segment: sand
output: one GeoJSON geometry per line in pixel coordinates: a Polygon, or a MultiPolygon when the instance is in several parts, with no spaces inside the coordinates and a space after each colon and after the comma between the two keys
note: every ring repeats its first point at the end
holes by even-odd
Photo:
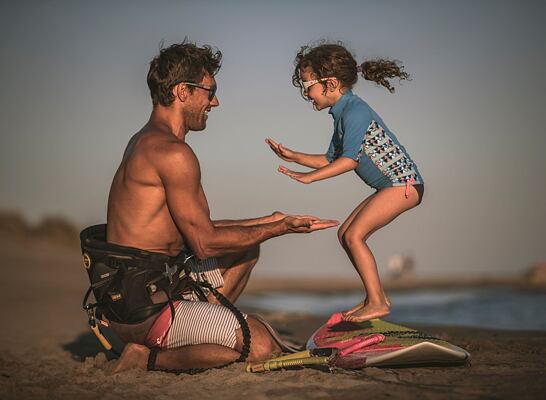
{"type": "MultiPolygon", "coordinates": [[[[332,372],[310,369],[251,374],[244,372],[244,366],[240,364],[191,376],[133,370],[113,376],[106,376],[104,371],[108,361],[97,341],[88,330],[84,313],[81,309],[81,298],[87,286],[87,278],[78,251],[37,241],[23,242],[3,237],[0,249],[2,275],[0,309],[4,322],[1,333],[0,370],[0,399],[168,399],[328,399],[332,398],[355,399],[369,398],[378,399],[496,398],[517,399],[543,398],[546,387],[546,332],[501,331],[455,327],[411,326],[466,348],[473,356],[471,363],[456,367],[368,368],[360,371],[332,372]]],[[[323,321],[304,314],[260,313],[287,338],[302,344],[323,321]]]]}

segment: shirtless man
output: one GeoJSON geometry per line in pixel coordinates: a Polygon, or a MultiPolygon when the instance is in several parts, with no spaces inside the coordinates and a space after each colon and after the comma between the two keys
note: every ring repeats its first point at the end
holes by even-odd
{"type": "MultiPolygon", "coordinates": [[[[251,271],[259,256],[259,244],[268,239],[289,233],[307,233],[336,226],[339,222],[308,216],[292,216],[279,212],[256,219],[211,221],[208,205],[201,183],[200,165],[195,154],[186,142],[188,131],[204,131],[209,112],[219,105],[214,77],[220,68],[221,54],[206,46],[202,47],[187,42],[166,47],[152,60],[147,79],[153,103],[153,109],[148,123],[131,138],[112,183],[108,205],[107,242],[176,256],[183,247],[191,249],[198,261],[192,266],[232,302],[236,301],[248,282],[251,271]]],[[[164,332],[168,346],[160,346],[161,350],[155,356],[155,369],[178,369],[214,367],[236,360],[242,351],[243,339],[239,323],[230,311],[218,303],[213,295],[209,292],[208,301],[180,301],[170,330],[164,332]]],[[[146,331],[154,323],[155,315],[142,330],[129,325],[112,324],[113,329],[123,338],[130,341],[111,373],[131,368],[146,369],[150,353],[146,340],[146,331]]],[[[280,351],[279,346],[262,323],[249,315],[247,319],[252,338],[248,361],[266,359],[280,351]]]]}

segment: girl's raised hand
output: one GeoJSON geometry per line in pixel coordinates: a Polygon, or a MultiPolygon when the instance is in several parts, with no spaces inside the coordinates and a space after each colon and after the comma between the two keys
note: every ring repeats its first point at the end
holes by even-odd
{"type": "Polygon", "coordinates": [[[313,182],[314,181],[310,178],[309,173],[305,173],[293,171],[282,165],[278,167],[278,171],[284,174],[297,181],[305,184],[309,184],[313,182]]]}
{"type": "Polygon", "coordinates": [[[275,154],[280,158],[284,160],[289,162],[293,162],[294,160],[295,152],[283,146],[279,143],[277,143],[273,140],[271,138],[267,138],[265,141],[270,147],[275,154]]]}

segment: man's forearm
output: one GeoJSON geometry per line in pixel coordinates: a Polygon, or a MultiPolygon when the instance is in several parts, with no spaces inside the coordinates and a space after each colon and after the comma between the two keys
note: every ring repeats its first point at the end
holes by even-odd
{"type": "Polygon", "coordinates": [[[295,152],[294,162],[304,166],[317,169],[325,166],[329,164],[328,160],[324,154],[308,154],[299,152],[295,152]]]}
{"type": "Polygon", "coordinates": [[[218,220],[212,222],[215,227],[220,227],[243,226],[252,226],[266,224],[274,221],[273,216],[269,214],[269,216],[260,217],[251,219],[231,220],[218,220]]]}
{"type": "Polygon", "coordinates": [[[235,253],[240,252],[265,241],[271,238],[285,234],[289,232],[286,223],[282,220],[250,226],[215,226],[213,231],[206,235],[205,243],[201,243],[200,249],[193,249],[197,256],[202,259],[211,257],[224,255],[228,253],[235,253]]]}

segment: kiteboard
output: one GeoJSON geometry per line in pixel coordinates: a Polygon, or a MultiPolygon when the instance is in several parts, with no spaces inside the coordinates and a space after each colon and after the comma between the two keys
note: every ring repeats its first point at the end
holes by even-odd
{"type": "Polygon", "coordinates": [[[378,367],[387,366],[432,365],[463,364],[470,360],[470,355],[467,351],[446,341],[404,326],[378,319],[358,323],[342,321],[335,323],[327,323],[322,326],[311,336],[306,345],[307,349],[313,352],[322,349],[338,349],[338,355],[335,359],[335,366],[340,368],[355,369],[372,366],[378,367]]]}

